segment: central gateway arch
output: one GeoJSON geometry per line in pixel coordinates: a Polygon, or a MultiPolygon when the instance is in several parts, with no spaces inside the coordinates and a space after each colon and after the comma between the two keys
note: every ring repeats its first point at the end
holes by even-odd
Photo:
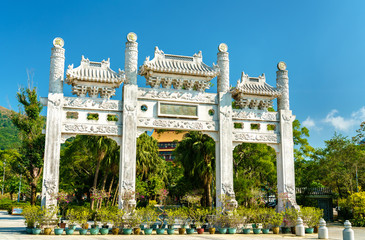
{"type": "MultiPolygon", "coordinates": [[[[146,130],[159,129],[200,131],[212,137],[216,143],[216,197],[217,207],[222,206],[219,196],[223,194],[230,196],[229,204],[233,209],[237,204],[233,187],[233,148],[242,143],[264,143],[274,148],[277,155],[277,183],[278,193],[287,193],[291,204],[296,207],[292,123],[295,117],[289,107],[288,71],[284,62],[278,64],[276,87],[268,85],[264,74],[258,77],[250,77],[243,72],[235,87],[229,88],[229,57],[227,45],[223,43],[218,46],[217,63],[211,67],[203,63],[202,52],[189,56],[166,54],[156,47],[154,57],[151,61],[148,56],[142,66],[138,67],[138,46],[136,33],[128,33],[125,51],[125,70],[116,72],[110,69],[110,61],[93,62],[83,56],[79,67],[69,66],[64,77],[65,49],[63,39],[54,38],[50,64],[49,92],[48,97],[40,99],[47,108],[46,140],[42,189],[42,205],[47,207],[57,204],[57,200],[51,198],[52,194],[59,193],[59,175],[60,145],[68,138],[78,134],[107,136],[115,140],[120,147],[119,198],[120,209],[126,204],[136,205],[135,198],[124,204],[121,197],[126,191],[135,191],[136,169],[136,138],[146,130]],[[72,92],[77,97],[65,97],[63,93],[63,81],[72,86],[72,92]],[[109,100],[115,93],[115,89],[123,83],[122,100],[109,100]],[[217,76],[217,93],[206,93],[211,80],[217,76]],[[137,74],[144,76],[150,88],[142,88],[137,86],[137,74]],[[267,111],[277,97],[278,112],[267,111]],[[239,109],[232,109],[232,98],[234,99],[239,109]],[[87,120],[90,113],[99,120],[87,120]]],[[[279,199],[278,209],[283,210],[283,202],[279,199]]]]}

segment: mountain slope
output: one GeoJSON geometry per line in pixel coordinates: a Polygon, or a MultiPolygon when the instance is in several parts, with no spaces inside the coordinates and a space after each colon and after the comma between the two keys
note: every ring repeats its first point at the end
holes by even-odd
{"type": "Polygon", "coordinates": [[[11,110],[5,108],[1,106],[0,107],[0,149],[2,150],[12,148],[16,148],[20,147],[20,141],[18,135],[18,131],[16,127],[12,123],[10,118],[11,110]]]}

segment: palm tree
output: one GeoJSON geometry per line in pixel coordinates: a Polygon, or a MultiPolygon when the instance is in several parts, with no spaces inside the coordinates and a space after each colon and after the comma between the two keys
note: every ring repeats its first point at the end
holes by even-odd
{"type": "Polygon", "coordinates": [[[215,144],[214,140],[207,135],[200,132],[193,131],[184,135],[184,139],[180,142],[174,151],[175,159],[181,163],[184,169],[184,175],[193,181],[197,181],[202,182],[204,192],[202,200],[202,205],[212,207],[211,186],[214,177],[215,157],[215,144]]]}
{"type": "MultiPolygon", "coordinates": [[[[97,159],[96,165],[93,184],[92,189],[97,189],[98,177],[100,169],[101,163],[107,155],[109,151],[111,151],[116,150],[112,147],[114,143],[116,145],[115,141],[107,137],[103,136],[87,136],[87,141],[89,146],[92,151],[92,155],[97,159]]],[[[95,208],[94,207],[94,201],[92,198],[91,203],[91,209],[95,208]]]]}
{"type": "Polygon", "coordinates": [[[160,168],[164,163],[163,160],[160,156],[159,158],[157,141],[153,137],[149,136],[144,132],[137,140],[136,172],[137,176],[141,177],[142,181],[146,181],[149,177],[149,175],[156,174],[161,175],[161,170],[165,170],[160,168]]]}

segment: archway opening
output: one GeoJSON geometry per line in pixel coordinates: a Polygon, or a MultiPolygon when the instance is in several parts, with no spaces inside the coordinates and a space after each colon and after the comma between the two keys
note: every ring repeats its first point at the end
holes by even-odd
{"type": "Polygon", "coordinates": [[[239,205],[247,207],[260,206],[274,207],[276,204],[277,180],[276,159],[276,154],[274,149],[266,144],[256,143],[241,143],[234,148],[233,153],[233,169],[234,189],[237,201],[239,205]]]}
{"type": "Polygon", "coordinates": [[[105,136],[87,135],[78,135],[68,138],[61,146],[60,167],[60,179],[59,192],[65,192],[74,196],[73,200],[77,202],[79,205],[88,206],[90,205],[91,209],[101,208],[101,206],[114,206],[118,205],[119,169],[120,147],[116,141],[105,136]],[[96,195],[101,195],[101,198],[96,199],[96,195]]]}
{"type": "MultiPolygon", "coordinates": [[[[209,136],[200,132],[192,131],[182,131],[160,130],[155,129],[152,134],[153,140],[147,140],[155,143],[159,154],[159,158],[163,160],[163,164],[159,163],[162,167],[159,170],[160,181],[164,179],[162,186],[169,192],[167,200],[169,204],[184,204],[189,196],[199,200],[197,201],[203,206],[212,206],[215,194],[215,141],[209,136]]],[[[137,173],[136,192],[144,191],[145,195],[149,193],[145,190],[154,186],[154,182],[150,180],[142,180],[138,173],[138,165],[140,148],[137,139],[137,173]],[[139,187],[145,185],[145,189],[139,187]]],[[[159,200],[157,191],[153,200],[159,200]]],[[[139,138],[145,138],[143,133],[139,138]]],[[[148,177],[156,182],[155,178],[148,177]]],[[[140,201],[144,199],[138,199],[137,193],[137,200],[140,201]]]]}

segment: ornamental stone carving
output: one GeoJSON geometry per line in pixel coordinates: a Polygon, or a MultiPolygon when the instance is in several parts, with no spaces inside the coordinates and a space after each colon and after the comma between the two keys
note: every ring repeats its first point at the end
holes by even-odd
{"type": "Polygon", "coordinates": [[[150,128],[160,128],[158,129],[164,128],[171,129],[192,130],[199,130],[216,131],[216,126],[215,122],[190,121],[182,120],[172,120],[158,119],[154,120],[149,118],[140,118],[139,121],[139,127],[150,128]]]}
{"type": "Polygon", "coordinates": [[[73,64],[69,65],[68,69],[66,73],[67,76],[66,83],[72,85],[72,93],[80,97],[86,97],[86,94],[93,98],[97,98],[99,94],[101,98],[109,99],[111,97],[115,95],[115,88],[119,87],[125,79],[125,73],[119,69],[119,72],[117,73],[110,69],[110,63],[109,59],[98,62],[94,62],[82,56],[81,62],[79,67],[73,69],[73,64]]]}
{"type": "Polygon", "coordinates": [[[171,90],[169,91],[165,90],[147,89],[141,89],[141,87],[138,91],[138,98],[142,99],[146,99],[167,100],[165,99],[187,102],[208,103],[213,104],[215,103],[216,95],[216,94],[197,92],[191,92],[184,90],[179,91],[175,90],[171,90]]]}
{"type": "Polygon", "coordinates": [[[46,191],[47,194],[50,195],[54,194],[56,190],[56,180],[54,179],[46,179],[45,181],[44,179],[44,184],[46,191]]]}
{"type": "Polygon", "coordinates": [[[293,121],[295,118],[295,116],[287,114],[282,114],[282,119],[287,122],[293,121]]]}
{"type": "Polygon", "coordinates": [[[238,110],[234,109],[233,112],[232,117],[233,119],[242,120],[257,120],[274,121],[278,121],[278,113],[276,112],[268,112],[264,111],[258,112],[250,111],[244,110],[246,111],[238,110]]]}
{"type": "Polygon", "coordinates": [[[86,133],[91,134],[97,134],[116,135],[120,135],[119,132],[118,126],[99,125],[95,125],[75,124],[63,124],[63,132],[67,133],[84,134],[86,133]]]}
{"type": "Polygon", "coordinates": [[[160,84],[164,89],[170,89],[172,85],[176,89],[180,89],[183,87],[187,90],[191,91],[195,90],[203,92],[205,89],[209,88],[210,80],[217,76],[219,72],[219,68],[216,66],[210,67],[203,63],[202,58],[202,53],[200,52],[192,56],[185,56],[166,54],[157,47],[155,49],[155,56],[151,61],[149,57],[147,57],[143,65],[140,67],[139,74],[145,77],[147,85],[149,85],[153,88],[160,88],[160,84]]]}
{"type": "Polygon", "coordinates": [[[104,99],[104,100],[101,99],[81,98],[65,97],[63,102],[63,106],[67,108],[81,108],[85,109],[106,110],[120,110],[121,112],[120,101],[114,100],[108,100],[104,99]]]}
{"type": "Polygon", "coordinates": [[[276,134],[268,134],[250,133],[235,133],[234,131],[233,136],[233,141],[244,142],[250,142],[269,143],[277,143],[279,142],[279,138],[278,137],[276,134]]]}

